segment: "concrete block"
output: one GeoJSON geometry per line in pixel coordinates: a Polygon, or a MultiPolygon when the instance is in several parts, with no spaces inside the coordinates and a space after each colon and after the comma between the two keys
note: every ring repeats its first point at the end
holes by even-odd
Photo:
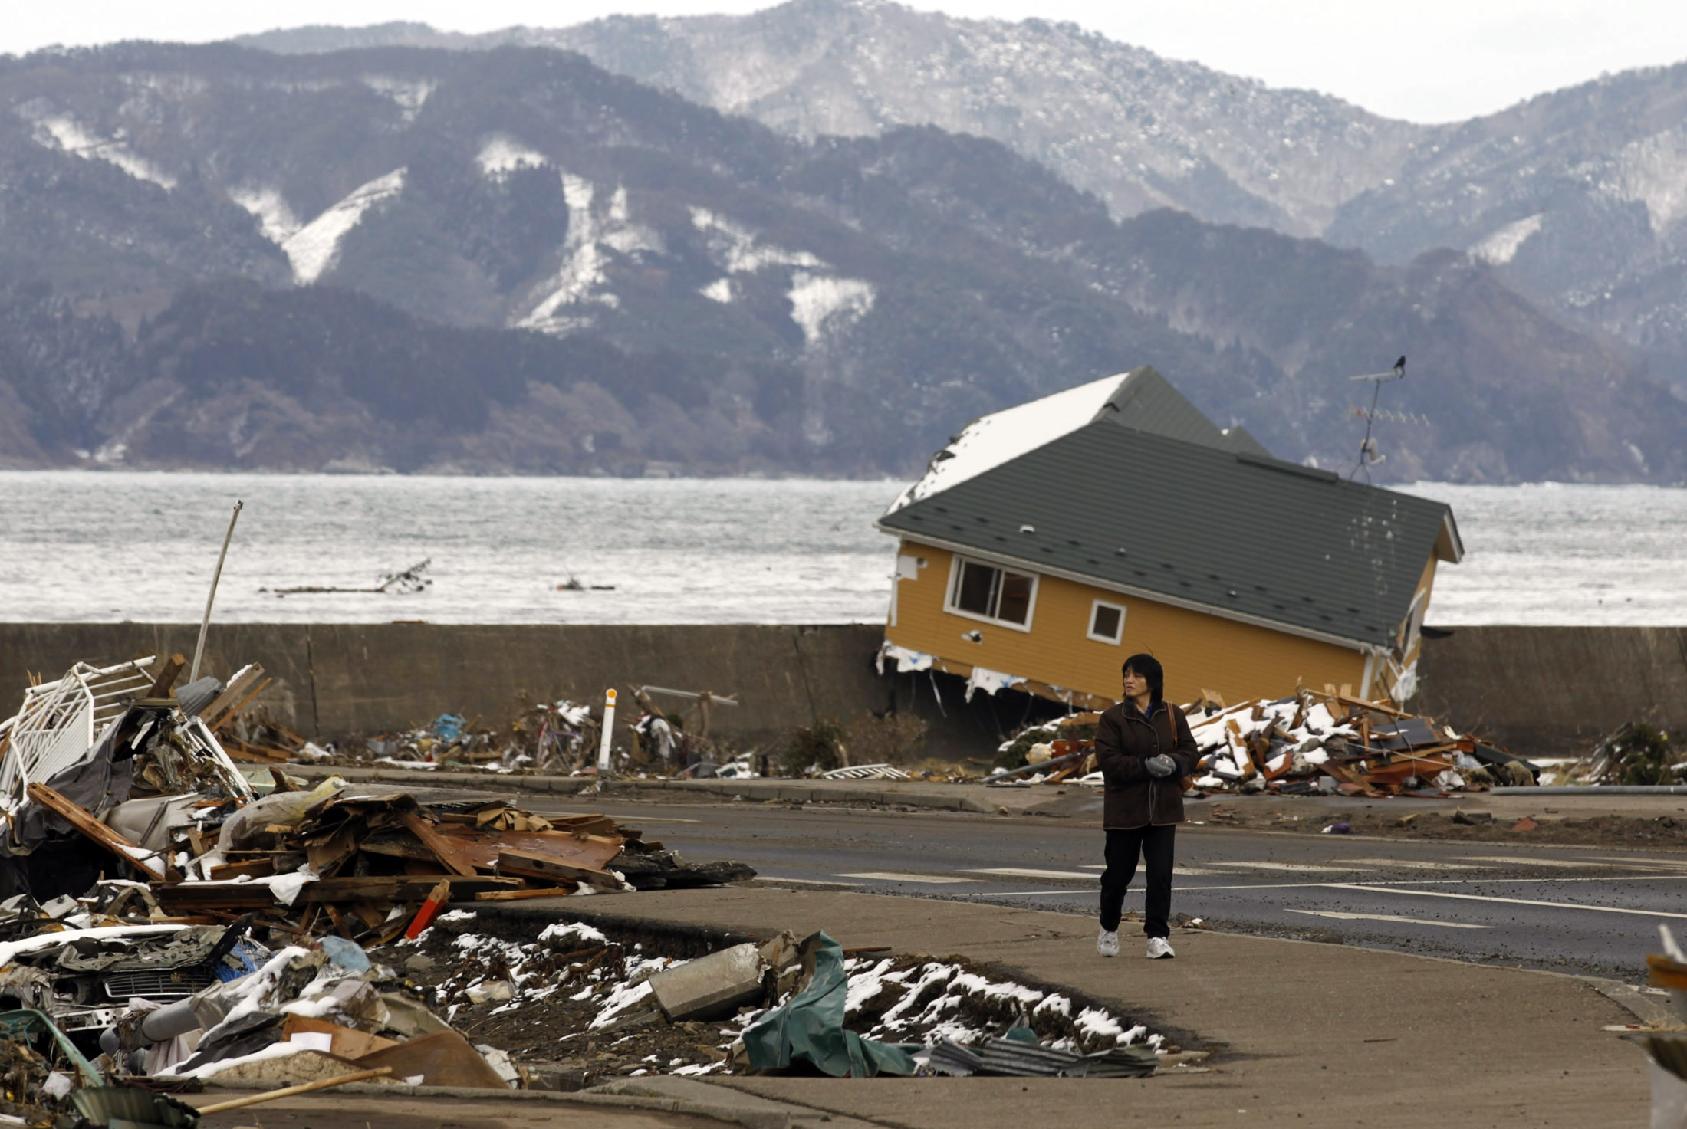
{"type": "Polygon", "coordinates": [[[732,1014],[741,1006],[758,998],[761,992],[765,964],[756,945],[745,943],[728,948],[653,975],[648,979],[656,1002],[669,1021],[723,1018],[732,1014]]]}

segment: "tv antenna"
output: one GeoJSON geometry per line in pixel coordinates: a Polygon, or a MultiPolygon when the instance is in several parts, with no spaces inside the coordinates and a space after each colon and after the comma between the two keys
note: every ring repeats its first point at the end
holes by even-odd
{"type": "Polygon", "coordinates": [[[1365,417],[1366,425],[1355,468],[1349,475],[1350,481],[1355,479],[1362,469],[1370,481],[1370,466],[1384,461],[1386,456],[1379,453],[1372,431],[1375,420],[1384,414],[1391,419],[1397,418],[1404,422],[1427,422],[1408,413],[1379,413],[1377,406],[1382,384],[1403,379],[1405,374],[1406,356],[1401,354],[1391,369],[1381,372],[1355,375],[1348,378],[1354,382],[1371,382],[1373,386],[1373,397],[1369,409],[1356,409],[1355,414],[1365,417]]]}

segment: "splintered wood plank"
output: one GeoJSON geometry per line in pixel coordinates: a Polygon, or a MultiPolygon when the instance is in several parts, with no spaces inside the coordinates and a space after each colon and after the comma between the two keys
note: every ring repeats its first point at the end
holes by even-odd
{"type": "Polygon", "coordinates": [[[552,886],[521,889],[482,892],[475,895],[475,901],[508,901],[567,896],[574,894],[578,888],[574,886],[552,886]]]}
{"type": "Polygon", "coordinates": [[[511,850],[536,854],[560,863],[600,870],[619,854],[624,844],[623,837],[582,837],[567,831],[554,830],[541,832],[489,831],[453,824],[436,829],[453,843],[462,858],[481,870],[490,870],[496,866],[501,852],[511,850]]]}
{"type": "Polygon", "coordinates": [[[154,882],[163,883],[171,880],[169,868],[160,855],[133,844],[119,833],[96,819],[90,812],[55,790],[43,784],[30,783],[27,788],[29,798],[64,818],[79,833],[109,851],[119,859],[154,882]]]}
{"type": "Polygon", "coordinates": [[[170,693],[180,675],[187,665],[187,658],[179,653],[173,653],[165,663],[161,664],[151,685],[143,696],[147,698],[161,698],[170,693]]]}
{"type": "MultiPolygon", "coordinates": [[[[322,878],[302,886],[293,906],[327,905],[344,907],[358,903],[383,907],[422,901],[433,887],[442,880],[449,884],[452,900],[467,900],[480,891],[524,887],[523,879],[488,876],[470,878],[434,874],[322,878]]],[[[154,893],[166,911],[249,910],[274,908],[278,903],[267,883],[256,882],[195,882],[156,887],[154,893]]]]}
{"type": "Polygon", "coordinates": [[[200,712],[201,719],[214,730],[216,726],[216,722],[229,705],[241,695],[263,675],[263,668],[255,663],[236,673],[217,695],[200,712]]]}
{"type": "Polygon", "coordinates": [[[500,872],[543,878],[582,881],[614,889],[621,889],[621,881],[614,875],[601,869],[564,862],[542,853],[502,849],[498,856],[498,868],[500,872]]]}
{"type": "Polygon", "coordinates": [[[461,876],[472,876],[476,874],[476,863],[457,847],[454,841],[418,812],[412,810],[404,812],[401,818],[404,826],[448,869],[461,876]]]}
{"type": "Polygon", "coordinates": [[[235,718],[256,698],[272,684],[273,680],[268,678],[264,678],[256,684],[231,706],[220,713],[213,724],[209,723],[214,730],[227,726],[235,718]]]}

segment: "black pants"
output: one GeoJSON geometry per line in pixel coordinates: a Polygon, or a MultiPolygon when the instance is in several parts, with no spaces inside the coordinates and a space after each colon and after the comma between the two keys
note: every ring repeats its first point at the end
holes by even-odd
{"type": "Polygon", "coordinates": [[[1130,829],[1110,829],[1106,831],[1105,870],[1101,878],[1100,926],[1108,930],[1118,930],[1125,894],[1136,872],[1139,856],[1146,860],[1147,882],[1144,934],[1149,937],[1168,937],[1175,834],[1176,825],[1150,826],[1130,829]]]}

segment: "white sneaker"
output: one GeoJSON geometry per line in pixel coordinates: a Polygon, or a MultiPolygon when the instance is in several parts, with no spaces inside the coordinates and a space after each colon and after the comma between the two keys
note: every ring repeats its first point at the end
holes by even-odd
{"type": "Polygon", "coordinates": [[[1163,937],[1150,937],[1147,942],[1146,955],[1148,959],[1166,959],[1175,957],[1175,953],[1168,939],[1163,937]]]}
{"type": "Polygon", "coordinates": [[[1097,952],[1104,958],[1116,957],[1119,952],[1119,940],[1117,930],[1100,929],[1097,940],[1097,952]]]}

